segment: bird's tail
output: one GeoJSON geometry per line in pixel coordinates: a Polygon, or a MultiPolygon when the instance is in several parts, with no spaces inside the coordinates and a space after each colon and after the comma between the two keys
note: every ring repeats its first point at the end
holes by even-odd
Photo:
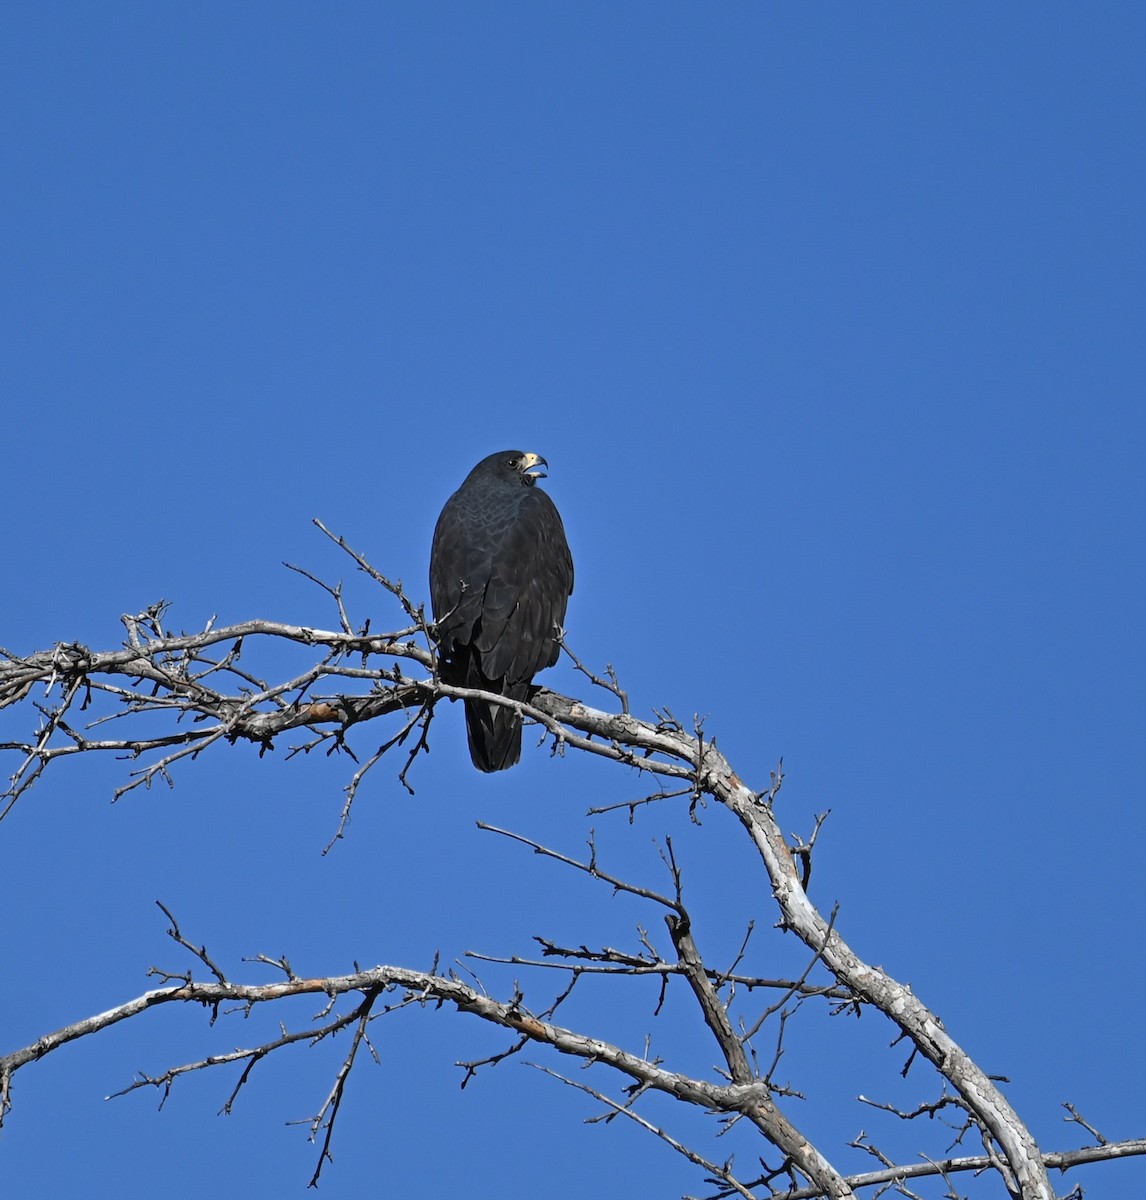
{"type": "Polygon", "coordinates": [[[488,773],[508,769],[520,760],[522,739],[522,722],[518,713],[509,708],[480,701],[466,699],[465,709],[468,743],[472,761],[479,770],[488,773]]]}

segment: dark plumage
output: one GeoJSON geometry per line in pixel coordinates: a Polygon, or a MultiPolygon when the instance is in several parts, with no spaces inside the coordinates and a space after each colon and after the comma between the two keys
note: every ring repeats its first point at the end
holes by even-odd
{"type": "MultiPolygon", "coordinates": [[[[558,661],[560,631],[573,585],[573,565],[560,515],[549,496],[534,484],[539,476],[527,473],[547,461],[536,454],[507,449],[481,460],[445,505],[434,531],[430,570],[430,588],[440,647],[440,674],[445,683],[497,693],[520,701],[528,698],[534,674],[558,661]]],[[[474,765],[486,773],[509,768],[521,758],[521,718],[512,708],[467,698],[465,705],[469,749],[474,765]]]]}

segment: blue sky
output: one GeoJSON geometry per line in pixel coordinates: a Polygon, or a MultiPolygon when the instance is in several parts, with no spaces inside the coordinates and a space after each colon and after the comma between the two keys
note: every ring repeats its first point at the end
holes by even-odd
{"type": "MultiPolygon", "coordinates": [[[[741,775],[760,786],[784,756],[783,826],[803,833],[828,808],[811,891],[859,952],[912,984],[986,1069],[1009,1077],[1008,1095],[1049,1149],[1081,1144],[1058,1105],[1069,1100],[1111,1139],[1146,1135],[1140,1086],[1144,819],[1146,418],[1143,239],[1146,12],[1139,5],[383,4],[91,5],[10,5],[0,26],[0,364],[7,505],[0,643],[20,652],[75,639],[110,649],[123,636],[118,617],[166,597],[176,628],[257,617],[333,626],[330,601],[281,562],[346,579],[353,615],[382,629],[400,618],[310,524],[318,516],[424,599],[430,537],[439,508],[478,458],[509,445],[544,453],[577,565],[568,639],[587,663],[614,663],[638,713],[702,714],[741,775]]],[[[145,990],[149,965],[186,966],[165,938],[158,897],[241,978],[262,978],[241,956],[286,953],[306,973],[528,950],[532,934],[630,947],[652,914],[476,830],[479,817],[576,853],[592,824],[613,868],[665,887],[654,839],[673,832],[710,956],[732,956],[748,919],[771,926],[767,890],[729,818],[710,810],[698,830],[666,805],[629,825],[584,810],[641,794],[642,780],[531,748],[512,773],[481,779],[468,765],[460,712],[442,711],[411,797],[381,768],[361,795],[347,841],[327,858],[347,765],[227,750],[181,770],[175,785],[107,804],[125,764],[63,763],[0,826],[9,918],[0,939],[4,1049],[145,990]]],[[[161,1114],[149,1095],[102,1101],[132,1077],[245,1041],[248,1029],[170,1012],[68,1049],[21,1073],[0,1153],[13,1196],[122,1195],[227,1182],[251,1197],[302,1193],[315,1156],[298,1127],[329,1089],[340,1049],[299,1052],[262,1068],[231,1117],[216,1117],[232,1083],[221,1075],[185,1079],[161,1114]]],[[[427,1011],[376,1022],[382,1064],[354,1076],[322,1194],[465,1188],[480,1195],[678,1194],[704,1186],[683,1160],[635,1128],[583,1124],[594,1104],[512,1060],[459,1091],[455,1062],[503,1044],[471,1020],[427,1011]]],[[[890,1028],[870,1014],[850,1026],[803,1011],[789,1032],[794,1117],[846,1171],[869,1166],[844,1144],[864,1127],[904,1153],[945,1148],[931,1131],[888,1129],[856,1093],[913,1105],[937,1091],[922,1069],[900,1082],[890,1028]]],[[[654,1022],[655,994],[627,1006],[603,989],[584,1001],[583,1023],[704,1072],[714,1058],[683,1004],[654,1022]]],[[[1144,1190],[1141,1160],[1072,1174],[1095,1200],[1144,1190]]],[[[800,969],[794,947],[762,940],[759,970],[800,969]]],[[[691,1114],[651,1106],[675,1133],[696,1131],[691,1114]]],[[[545,681],[584,691],[565,664],[545,681]]]]}

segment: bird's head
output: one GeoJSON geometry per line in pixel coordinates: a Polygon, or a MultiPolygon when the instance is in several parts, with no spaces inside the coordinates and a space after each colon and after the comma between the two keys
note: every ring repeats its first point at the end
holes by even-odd
{"type": "Polygon", "coordinates": [[[479,472],[492,474],[503,480],[531,486],[539,479],[546,477],[546,473],[539,468],[548,466],[546,459],[535,453],[518,450],[506,450],[487,457],[475,469],[475,474],[479,472]]]}
{"type": "Polygon", "coordinates": [[[531,484],[540,479],[547,478],[546,472],[539,468],[548,466],[547,460],[538,454],[530,452],[515,452],[508,465],[521,474],[524,480],[531,484]]]}

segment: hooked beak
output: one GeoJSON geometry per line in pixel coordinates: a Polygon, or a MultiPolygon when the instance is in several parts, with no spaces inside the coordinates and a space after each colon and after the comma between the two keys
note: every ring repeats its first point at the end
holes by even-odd
{"type": "Polygon", "coordinates": [[[548,467],[547,459],[537,454],[529,452],[522,456],[520,468],[522,474],[533,480],[547,477],[546,472],[535,468],[542,466],[548,467]]]}

